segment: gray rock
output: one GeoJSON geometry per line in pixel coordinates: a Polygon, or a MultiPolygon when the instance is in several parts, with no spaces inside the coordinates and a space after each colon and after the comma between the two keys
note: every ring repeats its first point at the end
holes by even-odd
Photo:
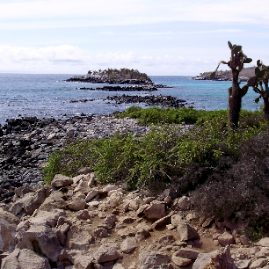
{"type": "Polygon", "coordinates": [[[1,268],[4,269],[33,269],[51,269],[47,258],[41,256],[36,254],[33,250],[29,249],[15,249],[11,254],[2,261],[2,265],[1,268]]]}

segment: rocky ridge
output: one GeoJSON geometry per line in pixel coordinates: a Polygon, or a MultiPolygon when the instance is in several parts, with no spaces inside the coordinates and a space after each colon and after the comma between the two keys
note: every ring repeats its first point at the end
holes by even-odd
{"type": "Polygon", "coordinates": [[[244,269],[269,268],[269,238],[264,238],[254,244],[250,242],[246,235],[240,234],[240,227],[226,220],[216,220],[201,218],[192,210],[191,199],[185,196],[178,197],[177,191],[171,187],[158,194],[149,193],[141,191],[126,192],[124,185],[99,185],[93,173],[84,168],[78,176],[71,178],[61,175],[55,175],[51,185],[34,189],[26,185],[16,189],[12,202],[8,204],[0,204],[0,251],[1,269],[9,269],[13,268],[24,269],[113,269],[154,269],[158,268],[175,269],[244,269]]]}

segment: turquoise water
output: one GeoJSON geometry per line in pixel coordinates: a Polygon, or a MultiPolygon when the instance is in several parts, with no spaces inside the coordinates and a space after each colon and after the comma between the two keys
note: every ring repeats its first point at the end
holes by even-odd
{"type": "MultiPolygon", "coordinates": [[[[69,117],[83,113],[87,114],[104,115],[110,114],[116,111],[123,111],[132,104],[126,104],[118,105],[102,100],[108,96],[121,95],[125,92],[114,92],[78,90],[79,87],[90,87],[94,88],[104,86],[101,84],[66,82],[62,81],[69,78],[73,75],[54,75],[6,74],[0,74],[0,123],[3,124],[7,118],[16,118],[24,116],[37,116],[38,118],[49,117],[69,117]],[[94,101],[84,103],[80,102],[76,103],[70,103],[71,100],[80,100],[83,99],[94,99],[94,101]]],[[[158,84],[164,84],[175,88],[162,88],[155,92],[150,93],[144,92],[127,92],[124,94],[133,95],[158,94],[175,96],[175,97],[186,100],[186,105],[194,107],[198,109],[214,110],[221,109],[227,109],[227,101],[228,97],[227,90],[231,85],[231,82],[201,81],[192,80],[190,77],[172,76],[151,76],[151,79],[158,84]]],[[[242,109],[253,110],[257,109],[261,106],[252,101],[258,96],[251,89],[243,99],[242,109]]]]}

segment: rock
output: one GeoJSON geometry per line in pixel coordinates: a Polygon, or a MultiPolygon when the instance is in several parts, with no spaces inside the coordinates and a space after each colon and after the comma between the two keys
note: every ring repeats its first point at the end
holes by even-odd
{"type": "Polygon", "coordinates": [[[177,230],[179,234],[180,238],[181,241],[185,241],[199,239],[199,235],[196,230],[196,229],[191,226],[187,223],[186,222],[182,222],[177,226],[177,230]]]}
{"type": "Polygon", "coordinates": [[[162,236],[158,241],[159,245],[163,246],[164,248],[164,246],[172,244],[174,241],[175,243],[175,238],[171,235],[165,235],[167,236],[162,236]]]}
{"type": "Polygon", "coordinates": [[[48,197],[45,200],[41,205],[39,208],[39,210],[47,211],[51,211],[55,209],[67,209],[66,201],[62,198],[64,198],[63,193],[59,192],[52,192],[52,194],[48,197]]]}
{"type": "Polygon", "coordinates": [[[2,261],[2,265],[1,268],[4,269],[11,269],[15,268],[22,269],[51,269],[48,259],[36,254],[33,250],[29,249],[15,249],[11,254],[2,261]]]}
{"type": "Polygon", "coordinates": [[[186,258],[194,260],[196,260],[199,254],[199,251],[189,248],[183,248],[178,251],[174,254],[178,257],[186,258]]]}
{"type": "Polygon", "coordinates": [[[30,192],[25,195],[25,196],[13,203],[11,207],[11,212],[15,215],[19,215],[23,210],[26,214],[30,215],[44,202],[47,196],[47,192],[46,188],[43,188],[35,192],[30,192]]]}
{"type": "Polygon", "coordinates": [[[185,196],[183,196],[180,198],[175,199],[172,207],[175,209],[185,210],[184,211],[191,209],[190,208],[190,198],[185,196]]]}
{"type": "Polygon", "coordinates": [[[175,214],[171,216],[171,224],[175,226],[176,227],[182,222],[183,218],[180,214],[175,214]]]}
{"type": "Polygon", "coordinates": [[[137,247],[137,240],[134,238],[128,238],[126,239],[122,242],[120,246],[120,250],[124,253],[129,254],[134,251],[137,247]]]}
{"type": "Polygon", "coordinates": [[[174,253],[172,257],[172,260],[176,265],[181,266],[183,267],[188,265],[192,263],[192,260],[187,258],[184,258],[177,256],[177,253],[174,253]]]}
{"type": "Polygon", "coordinates": [[[269,257],[269,248],[265,247],[263,247],[260,251],[255,254],[255,257],[258,258],[264,258],[269,257]]]}
{"type": "Polygon", "coordinates": [[[37,225],[35,226],[31,226],[23,235],[21,242],[18,243],[18,248],[22,249],[24,248],[37,249],[43,253],[47,258],[53,262],[57,261],[59,256],[62,249],[58,240],[55,234],[53,233],[51,228],[47,226],[37,225]]]}
{"type": "MultiPolygon", "coordinates": [[[[213,251],[215,252],[205,253],[199,253],[196,260],[195,261],[192,266],[192,269],[204,269],[206,265],[208,265],[211,261],[212,254],[213,255],[217,253],[217,251],[213,251]]],[[[212,269],[214,269],[213,267],[212,269]]]]}
{"type": "Polygon", "coordinates": [[[239,269],[248,269],[250,264],[251,264],[251,260],[238,260],[240,261],[236,261],[234,262],[236,267],[239,269]]]}
{"type": "Polygon", "coordinates": [[[242,235],[241,234],[240,239],[241,244],[246,246],[250,246],[250,242],[248,237],[246,236],[248,235],[242,235]]]}
{"type": "Polygon", "coordinates": [[[234,237],[230,234],[227,232],[225,232],[219,236],[218,239],[219,243],[223,246],[229,245],[234,243],[234,237]]]}
{"type": "Polygon", "coordinates": [[[98,263],[103,263],[118,260],[116,259],[122,258],[122,255],[116,248],[112,247],[108,247],[100,246],[97,250],[95,254],[95,258],[98,263]]]}
{"type": "Polygon", "coordinates": [[[0,209],[0,251],[5,252],[12,252],[14,249],[16,244],[15,237],[16,228],[18,223],[19,223],[19,219],[11,213],[7,212],[2,209],[0,209]]]}
{"type": "Polygon", "coordinates": [[[165,217],[166,213],[165,212],[165,204],[161,203],[154,202],[156,203],[151,203],[144,211],[146,218],[153,220],[161,219],[161,218],[165,217]]]}
{"type": "Polygon", "coordinates": [[[86,204],[85,199],[77,197],[75,197],[68,203],[67,204],[68,208],[75,211],[84,210],[86,206],[86,204]]]}
{"type": "Polygon", "coordinates": [[[98,227],[92,232],[94,232],[94,236],[100,238],[105,238],[109,236],[109,232],[106,228],[102,227],[98,227]]]}
{"type": "Polygon", "coordinates": [[[51,185],[55,188],[60,188],[65,186],[72,185],[73,183],[73,179],[69,177],[59,174],[56,174],[53,179],[51,183],[51,185]]]}
{"type": "Polygon", "coordinates": [[[141,254],[139,257],[140,269],[145,269],[162,268],[170,268],[168,264],[170,263],[171,259],[168,255],[158,253],[150,252],[152,253],[148,253],[141,256],[141,254]]]}
{"type": "Polygon", "coordinates": [[[86,228],[87,227],[82,227],[74,225],[73,227],[72,225],[67,233],[67,237],[66,244],[69,249],[74,249],[85,250],[89,249],[90,245],[95,243],[95,239],[94,238],[90,233],[90,229],[86,228]]]}
{"type": "Polygon", "coordinates": [[[152,228],[154,229],[162,227],[166,225],[169,221],[173,213],[172,211],[171,213],[170,213],[166,216],[156,221],[152,224],[152,228]]]}
{"type": "Polygon", "coordinates": [[[220,250],[217,254],[213,254],[211,257],[211,262],[207,264],[204,268],[205,269],[217,269],[221,264],[221,269],[238,269],[235,265],[232,259],[231,260],[230,250],[229,246],[227,246],[222,250],[220,250]]]}
{"type": "Polygon", "coordinates": [[[261,240],[257,242],[256,245],[262,246],[265,247],[269,247],[269,237],[264,237],[266,238],[259,239],[261,240]]]}
{"type": "Polygon", "coordinates": [[[115,225],[116,220],[117,220],[115,215],[113,214],[111,214],[107,216],[104,221],[100,226],[99,224],[99,227],[103,227],[109,230],[111,230],[115,225]]]}
{"type": "Polygon", "coordinates": [[[260,258],[252,262],[250,266],[249,265],[249,269],[252,269],[261,268],[265,266],[267,264],[268,260],[267,258],[260,258]]]}
{"type": "Polygon", "coordinates": [[[32,225],[41,225],[46,226],[55,227],[60,217],[64,217],[66,216],[66,212],[63,210],[57,209],[53,209],[51,212],[39,210],[35,216],[29,219],[29,223],[32,225]]]}
{"type": "Polygon", "coordinates": [[[86,197],[85,200],[87,203],[89,202],[98,195],[99,195],[100,191],[97,189],[96,189],[89,191],[89,192],[86,197]]]}

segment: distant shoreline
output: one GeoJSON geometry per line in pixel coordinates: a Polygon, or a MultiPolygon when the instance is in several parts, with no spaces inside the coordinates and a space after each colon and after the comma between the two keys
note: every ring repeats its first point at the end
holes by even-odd
{"type": "MultiPolygon", "coordinates": [[[[217,81],[232,81],[232,74],[231,70],[227,70],[225,71],[217,71],[216,74],[215,78],[212,80],[217,81]]],[[[250,68],[245,68],[240,72],[239,79],[242,81],[246,81],[251,77],[255,75],[255,67],[248,67],[250,68]]],[[[210,80],[210,75],[213,71],[209,72],[206,72],[202,73],[199,75],[192,78],[192,79],[197,80],[210,80]]]]}

